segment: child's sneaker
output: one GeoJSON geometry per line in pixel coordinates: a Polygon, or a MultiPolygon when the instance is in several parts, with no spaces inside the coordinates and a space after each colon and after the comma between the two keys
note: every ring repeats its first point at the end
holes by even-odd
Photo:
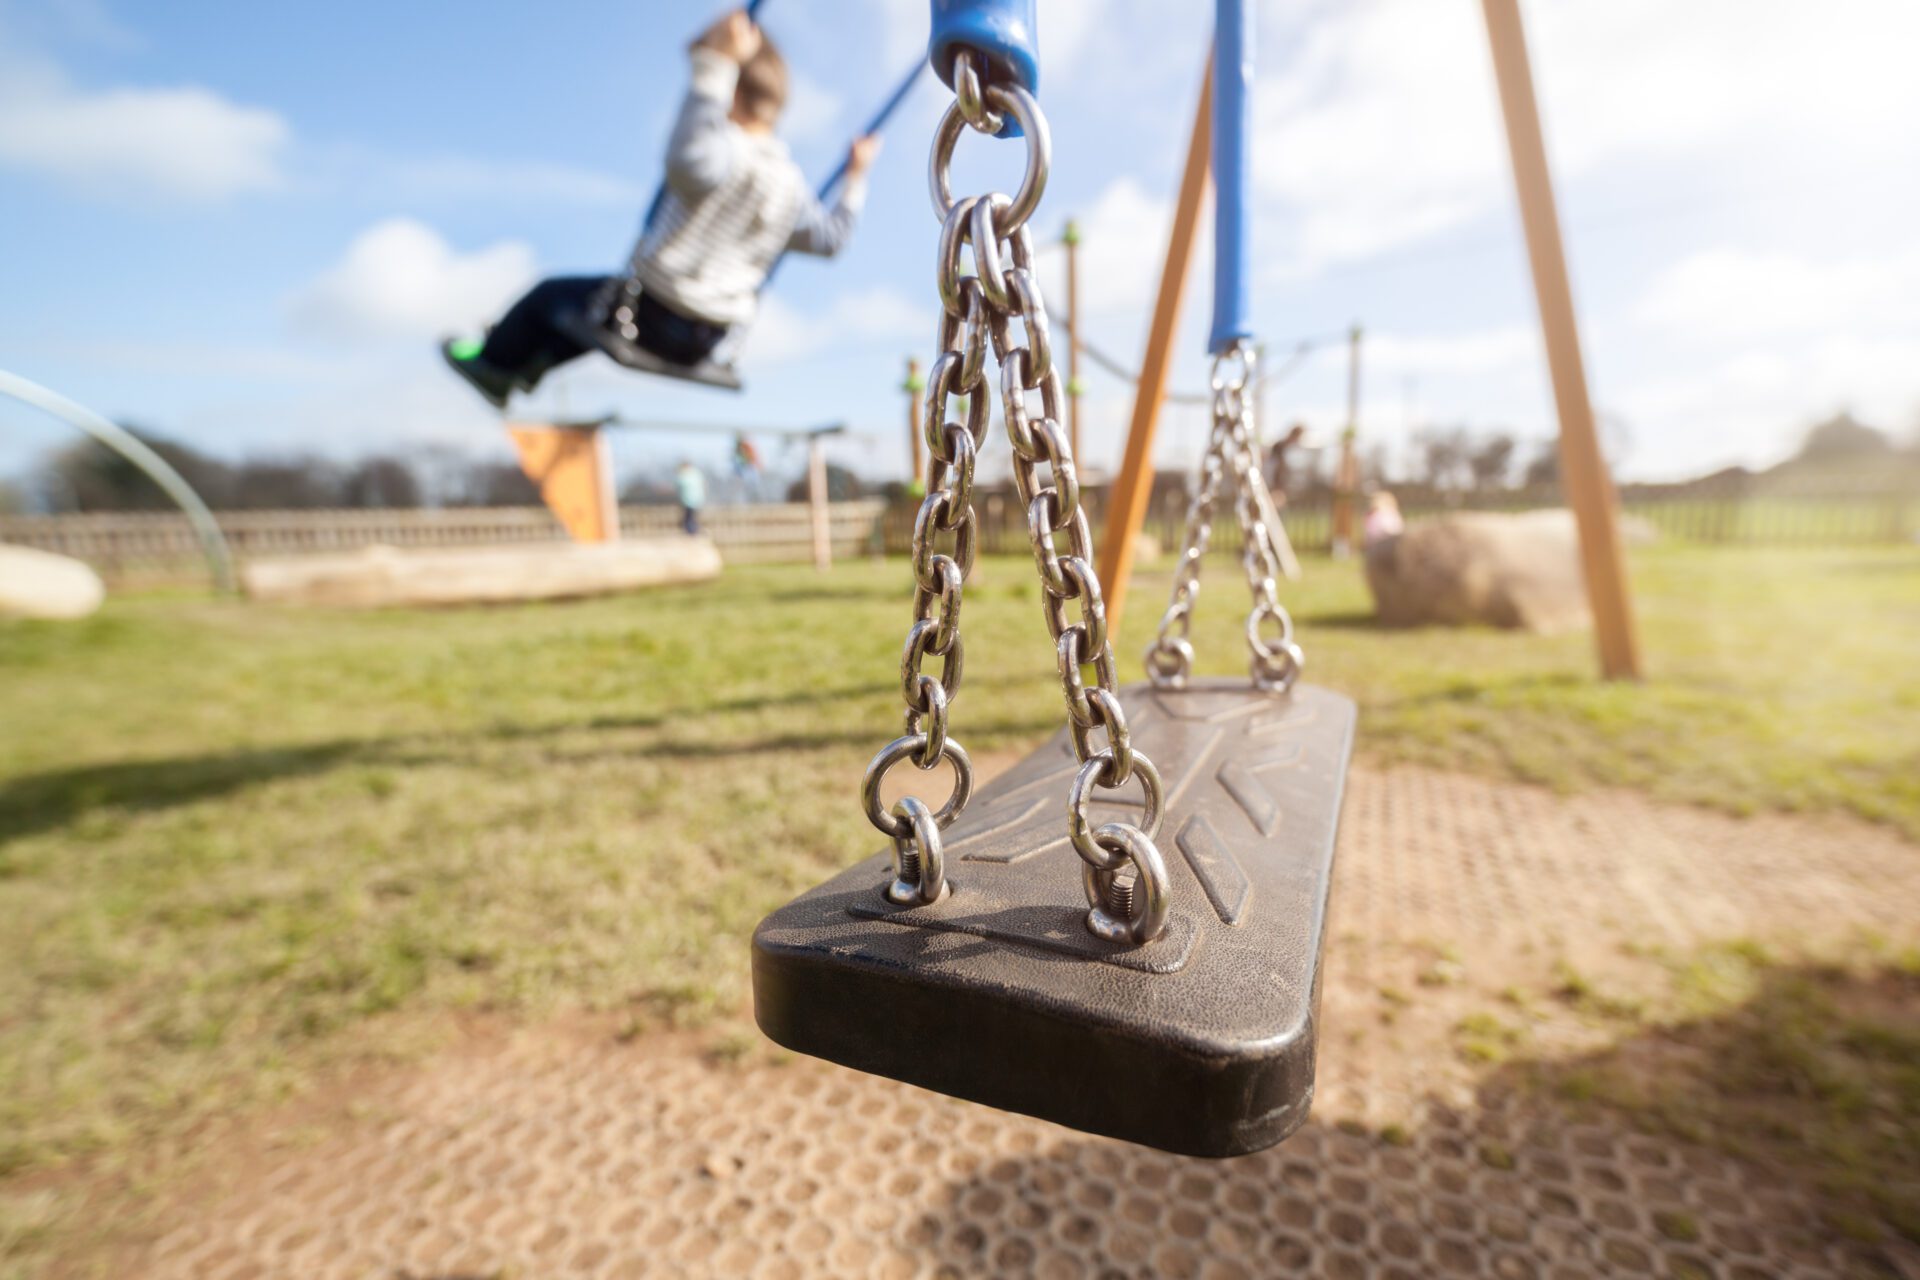
{"type": "Polygon", "coordinates": [[[509,374],[488,362],[480,355],[484,345],[476,339],[450,339],[440,343],[440,350],[447,364],[460,375],[496,409],[504,411],[516,382],[509,374]]]}

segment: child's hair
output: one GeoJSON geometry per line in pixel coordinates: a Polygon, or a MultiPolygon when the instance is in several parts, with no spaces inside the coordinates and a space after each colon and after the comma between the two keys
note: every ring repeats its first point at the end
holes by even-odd
{"type": "Polygon", "coordinates": [[[735,92],[735,108],[740,115],[756,120],[770,127],[776,123],[787,98],[789,82],[788,70],[784,59],[772,42],[763,36],[759,49],[741,68],[735,92]]]}

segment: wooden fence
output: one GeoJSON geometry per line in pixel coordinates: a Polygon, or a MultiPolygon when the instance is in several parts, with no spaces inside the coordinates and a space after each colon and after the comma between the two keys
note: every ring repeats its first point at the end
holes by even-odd
{"type": "MultiPolygon", "coordinates": [[[[1920,535],[1920,494],[1907,490],[1723,493],[1629,487],[1622,493],[1623,509],[1665,541],[1756,546],[1822,546],[1908,543],[1920,535]]],[[[237,557],[287,556],[381,544],[404,547],[504,544],[562,540],[566,534],[544,507],[366,511],[358,510],[226,512],[219,521],[237,557]]],[[[85,559],[118,586],[194,580],[203,573],[197,544],[185,519],[174,513],[0,517],[0,541],[39,548],[85,559]]],[[[805,503],[711,507],[702,516],[704,527],[730,562],[805,561],[812,555],[809,511],[805,503]]],[[[830,531],[835,557],[873,552],[904,553],[910,546],[915,504],[867,499],[830,504],[830,531]]],[[[1011,491],[976,491],[981,554],[1023,554],[1029,549],[1024,510],[1011,491]]],[[[1455,510],[1526,510],[1561,505],[1552,490],[1515,490],[1445,499],[1402,490],[1405,516],[1414,521],[1455,510]]],[[[1290,538],[1301,551],[1326,550],[1332,537],[1329,495],[1312,493],[1295,497],[1284,511],[1290,538]]],[[[1149,507],[1145,531],[1170,550],[1181,538],[1187,498],[1178,488],[1164,485],[1149,507]]],[[[676,534],[679,517],[676,507],[622,507],[621,526],[627,536],[676,534]]],[[[1229,511],[1216,520],[1214,549],[1235,552],[1240,542],[1229,511]]],[[[1097,530],[1104,509],[1105,489],[1088,487],[1082,496],[1097,530]]]]}
{"type": "MultiPolygon", "coordinates": [[[[238,560],[333,552],[374,545],[417,547],[477,546],[565,540],[566,533],[545,507],[408,510],[247,511],[219,513],[219,523],[238,560]]],[[[115,585],[153,585],[204,578],[200,548],[185,517],[173,513],[92,515],[0,516],[0,541],[69,555],[90,563],[115,585]]],[[[711,507],[702,514],[702,526],[730,562],[809,560],[812,552],[810,513],[806,503],[711,507]]],[[[871,499],[829,504],[829,532],[836,557],[873,551],[884,501],[871,499]]],[[[649,506],[621,508],[621,529],[626,536],[680,536],[678,508],[649,506]]]]}
{"type": "MultiPolygon", "coordinates": [[[[1720,493],[1630,487],[1622,493],[1622,512],[1662,540],[1676,543],[1807,547],[1909,543],[1920,535],[1920,492],[1899,490],[1720,493]]],[[[1481,495],[1402,494],[1403,515],[1411,522],[1457,511],[1526,511],[1563,505],[1556,490],[1503,490],[1481,495]]],[[[975,505],[980,520],[979,549],[982,554],[1019,554],[1029,548],[1025,512],[1011,492],[976,490],[975,505]]],[[[1282,511],[1293,546],[1302,551],[1325,551],[1331,547],[1331,496],[1322,492],[1294,496],[1282,511]]],[[[1155,493],[1143,530],[1170,551],[1182,538],[1187,497],[1170,485],[1155,493]]],[[[889,554],[909,549],[915,508],[895,503],[882,518],[883,542],[889,554]]],[[[1237,552],[1239,541],[1230,509],[1215,512],[1213,548],[1237,552]]],[[[1081,493],[1091,521],[1098,530],[1106,492],[1088,486],[1081,493]]]]}

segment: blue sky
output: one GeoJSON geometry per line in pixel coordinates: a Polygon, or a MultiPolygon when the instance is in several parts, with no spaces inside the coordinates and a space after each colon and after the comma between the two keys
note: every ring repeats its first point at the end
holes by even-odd
{"type": "MultiPolygon", "coordinates": [[[[221,452],[503,449],[495,418],[436,364],[433,336],[482,321],[538,273],[611,269],[627,251],[684,78],[684,41],[718,5],[626,3],[249,6],[204,1],[0,0],[0,364],[94,407],[221,452]]],[[[1844,407],[1906,435],[1920,423],[1920,110],[1920,7],[1903,0],[1529,0],[1526,6],[1596,399],[1621,474],[1655,476],[1780,458],[1809,420],[1844,407]]],[[[1277,348],[1360,321],[1368,329],[1362,431],[1392,449],[1425,424],[1469,423],[1544,439],[1553,425],[1478,8],[1471,0],[1267,0],[1261,5],[1256,325],[1277,348]]],[[[748,347],[749,392],[738,398],[637,379],[595,359],[553,381],[527,413],[624,411],[639,417],[792,425],[844,419],[865,435],[838,444],[840,460],[879,476],[904,469],[902,364],[933,341],[933,222],[924,191],[925,150],[941,95],[929,78],[893,125],[858,241],[839,262],[787,264],[748,347]]],[[[1035,230],[1050,239],[1070,213],[1083,223],[1088,335],[1136,361],[1208,34],[1201,7],[1136,0],[1042,0],[1043,102],[1054,125],[1056,166],[1035,230]]],[[[921,0],[773,0],[765,15],[798,78],[787,134],[808,172],[823,173],[925,39],[921,0]]],[[[1344,355],[1329,350],[1269,394],[1269,413],[1329,430],[1342,418],[1344,355]]],[[[1099,471],[1119,453],[1127,390],[1089,374],[1087,463],[1099,471]]],[[[0,407],[0,475],[63,439],[57,427],[0,407]]],[[[629,464],[724,451],[724,440],[623,436],[629,464]]],[[[1013,180],[1013,148],[966,139],[962,185],[1013,180]]],[[[1179,384],[1201,382],[1205,269],[1191,283],[1179,384]]],[[[1162,435],[1162,465],[1190,466],[1204,431],[1193,411],[1174,410],[1162,435]]],[[[1065,290],[1054,250],[1042,275],[1056,309],[1065,290]]]]}

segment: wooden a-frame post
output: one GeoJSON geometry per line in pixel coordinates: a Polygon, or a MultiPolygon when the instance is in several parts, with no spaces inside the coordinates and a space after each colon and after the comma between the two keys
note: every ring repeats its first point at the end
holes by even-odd
{"type": "Polygon", "coordinates": [[[1634,620],[1617,523],[1617,496],[1599,447],[1583,363],[1575,313],[1518,0],[1482,0],[1486,20],[1559,420],[1559,448],[1563,492],[1576,518],[1586,588],[1594,620],[1602,673],[1608,679],[1638,679],[1640,669],[1634,620]]]}
{"type": "Polygon", "coordinates": [[[1126,600],[1138,533],[1144,522],[1154,475],[1151,453],[1159,414],[1165,398],[1179,314],[1200,212],[1209,183],[1210,169],[1213,62],[1209,52],[1146,349],[1138,381],[1122,465],[1111,492],[1100,549],[1098,570],[1110,626],[1117,634],[1126,600]]]}
{"type": "MultiPolygon", "coordinates": [[[[1594,619],[1603,676],[1630,680],[1640,675],[1637,639],[1617,520],[1617,496],[1599,448],[1522,25],[1517,0],[1482,0],[1488,29],[1559,419],[1562,482],[1579,531],[1584,579],[1594,619]]],[[[1111,625],[1117,630],[1128,590],[1136,538],[1144,522],[1153,476],[1151,454],[1199,212],[1209,179],[1212,60],[1208,61],[1134,405],[1122,468],[1114,484],[1102,540],[1099,569],[1111,625]]]]}

